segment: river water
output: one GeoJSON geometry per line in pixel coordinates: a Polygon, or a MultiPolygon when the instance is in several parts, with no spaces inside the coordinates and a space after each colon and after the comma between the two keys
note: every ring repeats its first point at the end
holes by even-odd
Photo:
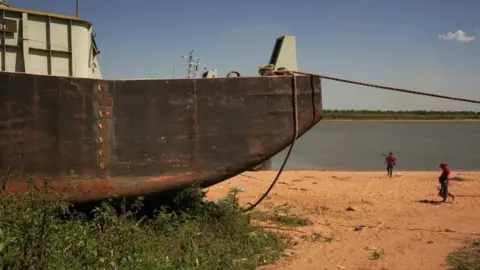
{"type": "MultiPolygon", "coordinates": [[[[395,170],[425,170],[429,171],[439,170],[438,166],[442,162],[448,163],[452,170],[480,170],[480,121],[460,121],[456,122],[448,121],[417,122],[407,121],[378,122],[372,121],[355,121],[345,122],[323,121],[298,140],[285,169],[355,170],[384,170],[385,166],[383,153],[394,152],[397,158],[397,165],[395,170]]],[[[272,159],[272,169],[278,169],[283,161],[287,148],[272,159]]]]}

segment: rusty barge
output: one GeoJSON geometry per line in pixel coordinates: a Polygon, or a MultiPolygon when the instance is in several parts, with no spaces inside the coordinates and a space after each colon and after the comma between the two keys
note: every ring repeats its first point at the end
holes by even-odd
{"type": "MultiPolygon", "coordinates": [[[[98,52],[91,23],[75,17],[21,9],[0,5],[0,104],[0,163],[4,189],[10,193],[23,193],[27,191],[27,183],[13,171],[35,175],[36,183],[40,186],[46,176],[51,178],[55,191],[72,202],[85,202],[117,196],[135,197],[141,195],[155,195],[166,191],[178,189],[197,182],[210,186],[232,177],[266,161],[292,143],[294,131],[293,95],[296,95],[298,114],[298,132],[301,136],[321,120],[322,102],[320,78],[309,76],[271,76],[218,78],[207,72],[199,79],[161,79],[103,80],[97,58],[98,52]]],[[[296,69],[295,41],[293,37],[285,36],[277,40],[269,63],[292,69],[296,69]]]]}

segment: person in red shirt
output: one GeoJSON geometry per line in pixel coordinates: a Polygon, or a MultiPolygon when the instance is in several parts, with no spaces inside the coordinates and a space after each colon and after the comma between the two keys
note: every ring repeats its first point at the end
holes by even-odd
{"type": "Polygon", "coordinates": [[[454,201],[454,195],[451,194],[448,190],[449,178],[451,171],[448,167],[446,163],[442,163],[441,162],[440,167],[442,170],[442,172],[439,178],[439,182],[441,186],[439,194],[443,199],[442,203],[443,202],[446,202],[447,198],[450,197],[452,198],[452,201],[454,201]]]}
{"type": "Polygon", "coordinates": [[[385,161],[387,165],[387,175],[391,177],[392,177],[393,172],[393,168],[396,164],[396,160],[397,160],[395,156],[394,156],[392,152],[389,152],[389,155],[384,155],[385,157],[385,161]]]}

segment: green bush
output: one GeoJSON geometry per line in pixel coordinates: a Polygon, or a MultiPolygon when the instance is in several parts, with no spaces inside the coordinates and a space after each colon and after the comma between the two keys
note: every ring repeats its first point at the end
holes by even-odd
{"type": "Polygon", "coordinates": [[[232,192],[224,199],[217,203],[203,201],[204,194],[197,186],[185,190],[176,196],[173,202],[174,211],[165,207],[159,208],[151,219],[141,215],[142,203],[141,198],[128,207],[125,201],[119,211],[107,201],[98,206],[88,215],[70,211],[70,205],[64,201],[47,201],[34,189],[22,196],[4,195],[0,198],[0,269],[254,269],[261,264],[274,262],[288,245],[288,239],[250,225],[250,215],[242,213],[238,205],[236,193],[232,192]]]}
{"type": "Polygon", "coordinates": [[[480,241],[476,240],[471,242],[461,249],[457,251],[450,253],[447,258],[447,263],[451,268],[449,269],[456,270],[480,270],[480,241]]]}

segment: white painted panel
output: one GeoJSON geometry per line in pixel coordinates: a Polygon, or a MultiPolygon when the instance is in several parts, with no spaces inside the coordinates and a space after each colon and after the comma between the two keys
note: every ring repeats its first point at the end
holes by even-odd
{"type": "Polygon", "coordinates": [[[46,20],[45,22],[46,17],[41,17],[37,16],[29,15],[28,25],[28,29],[27,38],[28,38],[30,47],[34,48],[43,49],[47,49],[47,37],[46,20]]]}
{"type": "Polygon", "coordinates": [[[23,72],[24,70],[23,56],[22,56],[20,48],[7,48],[7,50],[5,56],[5,67],[6,71],[11,72],[23,72]]]}
{"type": "Polygon", "coordinates": [[[34,74],[39,74],[48,75],[48,52],[46,51],[34,50],[30,50],[29,59],[30,68],[30,72],[34,74]]]}
{"type": "Polygon", "coordinates": [[[64,21],[57,19],[51,19],[50,27],[51,49],[53,50],[64,51],[68,51],[69,49],[69,33],[68,31],[69,25],[65,23],[68,21],[64,21]]]}
{"type": "Polygon", "coordinates": [[[100,70],[99,68],[99,64],[96,58],[92,61],[92,68],[90,69],[91,73],[89,77],[91,78],[98,79],[102,79],[102,75],[100,70]]]}
{"type": "Polygon", "coordinates": [[[15,72],[23,72],[28,71],[28,73],[63,76],[68,76],[92,78],[101,78],[101,74],[98,61],[92,57],[92,29],[91,25],[85,22],[72,19],[65,19],[52,16],[41,15],[29,13],[22,13],[21,11],[7,10],[5,14],[5,18],[17,20],[18,29],[17,33],[13,34],[6,33],[6,39],[0,41],[0,51],[3,47],[3,41],[9,46],[8,51],[5,55],[5,59],[0,59],[1,66],[6,68],[0,71],[15,72]]]}
{"type": "Polygon", "coordinates": [[[73,53],[75,76],[78,77],[89,77],[90,74],[89,69],[89,65],[91,54],[91,50],[90,46],[91,42],[91,35],[89,30],[82,25],[76,24],[72,26],[72,45],[73,49],[72,53],[73,53]]]}
{"type": "Polygon", "coordinates": [[[68,54],[64,53],[61,53],[55,52],[53,53],[52,54],[52,74],[50,75],[65,76],[69,76],[70,74],[70,58],[68,54]]]}

